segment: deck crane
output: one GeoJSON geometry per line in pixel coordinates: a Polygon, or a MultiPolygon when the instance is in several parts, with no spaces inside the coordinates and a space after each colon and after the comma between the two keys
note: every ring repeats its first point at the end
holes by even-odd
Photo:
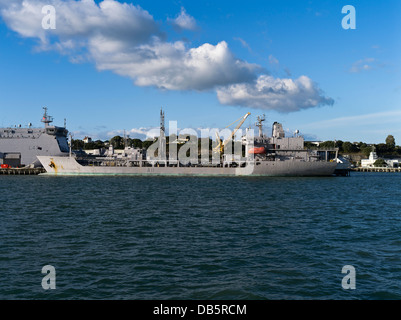
{"type": "Polygon", "coordinates": [[[247,118],[251,113],[249,112],[243,116],[227,126],[226,128],[227,128],[237,122],[240,121],[233,131],[229,138],[228,138],[222,142],[217,131],[216,132],[216,137],[218,144],[213,150],[216,152],[220,152],[220,154],[223,154],[224,148],[232,139],[235,135],[238,130],[245,121],[247,118]]]}

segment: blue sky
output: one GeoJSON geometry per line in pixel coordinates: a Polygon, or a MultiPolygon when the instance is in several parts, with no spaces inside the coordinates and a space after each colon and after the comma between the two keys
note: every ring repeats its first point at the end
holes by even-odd
{"type": "Polygon", "coordinates": [[[266,132],[273,121],[280,121],[291,135],[297,128],[307,139],[326,140],[363,141],[371,143],[383,142],[388,134],[394,135],[397,144],[401,144],[401,2],[396,0],[379,2],[335,0],[322,1],[234,1],[148,1],[0,0],[0,126],[32,123],[39,127],[43,106],[47,106],[57,125],[62,125],[66,117],[68,129],[78,138],[89,135],[95,138],[106,139],[125,130],[133,137],[143,137],[142,133],[158,125],[160,107],[164,108],[167,120],[177,120],[179,128],[223,128],[246,113],[252,113],[243,126],[253,125],[258,115],[266,114],[266,132]],[[341,22],[345,15],[341,11],[344,5],[354,5],[356,12],[356,29],[343,30],[341,22]],[[42,19],[46,16],[40,11],[44,5],[52,5],[56,11],[56,29],[43,30],[42,19]]]}

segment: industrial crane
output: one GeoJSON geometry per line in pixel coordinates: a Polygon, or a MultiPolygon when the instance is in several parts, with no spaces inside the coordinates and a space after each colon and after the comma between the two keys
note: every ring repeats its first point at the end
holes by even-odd
{"type": "Polygon", "coordinates": [[[218,144],[213,150],[216,152],[220,152],[220,154],[223,154],[224,148],[232,139],[235,135],[235,134],[251,113],[249,112],[243,116],[227,126],[226,128],[227,128],[237,122],[240,121],[239,123],[233,131],[229,138],[227,138],[223,143],[221,140],[217,131],[216,132],[216,136],[218,144]]]}

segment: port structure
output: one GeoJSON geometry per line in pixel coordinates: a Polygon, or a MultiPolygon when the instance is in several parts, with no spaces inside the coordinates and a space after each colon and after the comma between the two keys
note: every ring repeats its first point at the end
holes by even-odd
{"type": "Polygon", "coordinates": [[[224,151],[224,147],[232,140],[239,128],[240,128],[247,118],[251,113],[249,112],[242,117],[238,119],[232,123],[225,127],[226,128],[227,128],[236,123],[239,121],[238,125],[235,128],[232,132],[230,136],[222,142],[219,135],[217,131],[216,132],[217,145],[214,149],[215,152],[220,152],[221,156],[222,155],[224,151]]]}

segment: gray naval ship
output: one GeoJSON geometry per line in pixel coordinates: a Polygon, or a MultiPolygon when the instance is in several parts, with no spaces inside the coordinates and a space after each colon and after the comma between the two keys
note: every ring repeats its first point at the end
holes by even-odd
{"type": "Polygon", "coordinates": [[[67,137],[68,131],[65,127],[52,126],[53,118],[47,114],[47,108],[44,106],[44,114],[41,120],[44,124],[44,128],[32,128],[32,124],[29,124],[27,128],[22,128],[21,125],[13,127],[4,128],[0,128],[0,164],[7,165],[11,167],[35,167],[42,166],[36,156],[43,155],[61,156],[69,154],[69,149],[67,137]]]}
{"type": "Polygon", "coordinates": [[[166,138],[164,134],[164,114],[161,110],[160,134],[157,140],[146,150],[128,147],[118,152],[111,145],[107,152],[100,156],[88,156],[76,155],[71,152],[68,156],[38,156],[39,160],[45,169],[47,175],[137,175],[156,176],[161,175],[184,176],[329,176],[334,174],[337,163],[338,149],[318,150],[308,150],[304,148],[304,140],[303,136],[286,137],[282,125],[274,121],[272,128],[272,134],[269,138],[263,133],[262,123],[266,119],[258,116],[256,125],[259,129],[259,134],[254,137],[253,130],[247,129],[245,134],[236,142],[241,144],[240,152],[235,153],[232,146],[235,134],[250,113],[245,115],[235,129],[223,142],[218,133],[214,148],[210,150],[210,145],[206,147],[206,156],[198,154],[198,139],[183,150],[189,151],[193,145],[196,155],[188,158],[188,152],[177,152],[170,135],[168,152],[166,152],[166,138]],[[209,151],[213,151],[211,155],[209,151]]]}

